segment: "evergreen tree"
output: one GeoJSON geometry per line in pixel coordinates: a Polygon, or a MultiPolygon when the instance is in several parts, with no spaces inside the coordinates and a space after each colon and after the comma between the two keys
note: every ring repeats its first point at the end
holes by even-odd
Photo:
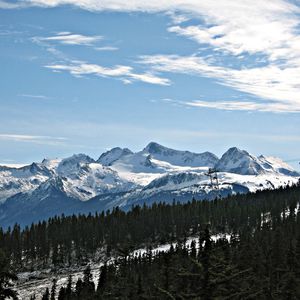
{"type": "Polygon", "coordinates": [[[57,280],[55,279],[54,278],[52,282],[51,295],[50,300],[55,300],[56,292],[56,288],[57,280]]]}
{"type": "Polygon", "coordinates": [[[49,288],[47,287],[44,294],[43,293],[42,300],[49,300],[50,295],[49,290],[49,288]]]}
{"type": "Polygon", "coordinates": [[[12,274],[11,269],[8,258],[5,255],[4,251],[0,249],[0,300],[1,300],[9,298],[18,299],[17,294],[12,288],[12,281],[13,281],[17,280],[17,276],[13,273],[12,274]]]}
{"type": "Polygon", "coordinates": [[[101,265],[100,271],[98,283],[97,288],[97,293],[99,294],[103,293],[105,286],[105,285],[107,278],[107,264],[105,263],[102,267],[101,265]]]}

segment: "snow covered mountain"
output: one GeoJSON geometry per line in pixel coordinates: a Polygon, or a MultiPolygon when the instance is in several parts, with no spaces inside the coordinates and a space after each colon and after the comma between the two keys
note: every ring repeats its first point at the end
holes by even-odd
{"type": "Polygon", "coordinates": [[[20,222],[24,225],[36,220],[47,218],[52,215],[63,213],[67,214],[83,212],[92,212],[120,206],[124,209],[130,209],[133,204],[152,203],[156,201],[187,201],[193,199],[213,199],[217,196],[225,196],[231,194],[289,185],[298,181],[300,174],[278,158],[262,156],[257,157],[235,147],[225,152],[220,159],[211,152],[195,153],[184,151],[174,150],[152,142],[141,151],[135,153],[126,148],[114,148],[102,154],[97,161],[84,154],[77,154],[64,159],[45,159],[40,163],[35,163],[19,168],[0,166],[0,207],[0,226],[6,226],[11,225],[15,222],[20,222]],[[218,171],[219,189],[211,185],[210,179],[207,175],[208,168],[214,168],[218,171]]]}
{"type": "Polygon", "coordinates": [[[5,201],[8,198],[18,193],[33,190],[49,178],[53,176],[52,170],[48,168],[42,163],[33,163],[30,165],[19,168],[11,168],[3,166],[0,166],[0,203],[5,201]]]}
{"type": "Polygon", "coordinates": [[[144,149],[143,152],[150,154],[152,158],[170,163],[170,164],[178,166],[203,167],[214,167],[218,161],[218,157],[212,153],[208,152],[200,153],[200,154],[187,151],[180,151],[171,149],[158,144],[154,142],[150,142],[144,149]]]}
{"type": "Polygon", "coordinates": [[[216,169],[224,172],[228,172],[244,175],[275,174],[279,174],[291,176],[298,176],[299,174],[288,165],[278,158],[261,156],[257,157],[248,153],[247,151],[233,147],[226,151],[220,159],[215,166],[216,169]]]}
{"type": "Polygon", "coordinates": [[[117,147],[114,148],[102,154],[101,155],[97,161],[99,163],[105,166],[109,166],[114,162],[118,160],[124,156],[131,154],[133,154],[133,152],[127,148],[121,149],[123,148],[117,147]]]}

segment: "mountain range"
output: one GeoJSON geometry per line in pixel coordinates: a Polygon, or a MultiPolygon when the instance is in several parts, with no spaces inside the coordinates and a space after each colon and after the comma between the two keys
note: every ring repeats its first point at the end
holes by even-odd
{"type": "Polygon", "coordinates": [[[289,185],[295,183],[299,180],[300,174],[278,158],[252,155],[246,151],[233,147],[228,150],[219,158],[211,152],[197,153],[176,150],[165,147],[157,143],[151,142],[142,151],[134,152],[126,148],[116,147],[104,153],[96,160],[84,154],[77,154],[64,159],[45,159],[39,163],[34,163],[19,168],[4,166],[0,166],[0,226],[5,227],[11,226],[17,222],[23,226],[59,214],[87,213],[112,209],[117,206],[126,210],[137,204],[150,204],[161,201],[170,202],[174,200],[184,202],[193,199],[212,199],[238,193],[253,192],[257,190],[289,185]],[[217,169],[218,185],[212,185],[208,173],[209,168],[217,169]]]}

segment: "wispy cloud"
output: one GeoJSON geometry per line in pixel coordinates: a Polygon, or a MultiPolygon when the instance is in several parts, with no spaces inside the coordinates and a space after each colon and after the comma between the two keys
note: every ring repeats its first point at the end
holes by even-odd
{"type": "Polygon", "coordinates": [[[96,64],[92,64],[83,62],[74,61],[70,64],[62,64],[46,65],[45,67],[54,71],[66,71],[75,76],[78,77],[85,75],[94,75],[102,77],[111,77],[120,79],[126,83],[130,83],[133,81],[140,81],[153,84],[164,85],[168,85],[171,83],[168,79],[156,76],[152,73],[145,73],[139,74],[134,72],[133,68],[129,66],[119,65],[110,68],[101,66],[96,64]]]}
{"type": "Polygon", "coordinates": [[[166,12],[170,14],[173,24],[168,28],[169,32],[191,39],[201,46],[207,46],[211,53],[218,53],[227,57],[221,61],[208,60],[200,54],[183,57],[177,56],[156,56],[144,58],[144,62],[152,65],[152,71],[169,72],[188,74],[210,77],[223,84],[267,100],[262,104],[274,107],[273,101],[280,106],[289,106],[291,111],[299,111],[300,101],[299,97],[300,91],[300,8],[297,1],[279,0],[261,0],[254,3],[252,0],[229,0],[207,1],[183,0],[169,0],[159,1],[133,0],[129,1],[117,0],[112,1],[108,0],[28,0],[22,1],[18,0],[12,6],[8,2],[0,1],[0,7],[12,8],[27,5],[31,6],[52,7],[69,4],[91,11],[123,11],[127,12],[138,11],[153,13],[158,12],[166,12]],[[263,56],[264,63],[255,63],[256,56],[263,56]],[[186,22],[189,18],[193,18],[193,24],[186,22]],[[250,63],[242,58],[253,58],[250,63]]]}
{"type": "Polygon", "coordinates": [[[229,101],[220,100],[216,101],[192,100],[187,100],[185,101],[168,98],[163,98],[163,99],[152,101],[153,103],[158,102],[163,102],[175,106],[201,108],[215,109],[219,110],[232,111],[245,111],[249,112],[256,111],[263,112],[286,113],[300,113],[300,106],[292,108],[289,104],[284,103],[272,102],[263,102],[261,103],[247,100],[229,101]]]}
{"type": "Polygon", "coordinates": [[[0,141],[5,141],[24,142],[46,145],[61,145],[65,143],[67,139],[68,138],[63,137],[43,136],[37,135],[33,135],[15,134],[3,133],[5,134],[0,134],[0,141]]]}
{"type": "Polygon", "coordinates": [[[98,51],[116,51],[120,49],[118,47],[110,46],[104,46],[102,47],[95,47],[94,49],[98,51]]]}
{"type": "Polygon", "coordinates": [[[102,36],[89,36],[80,34],[76,34],[69,32],[60,32],[55,35],[56,36],[42,37],[35,37],[34,39],[42,41],[49,41],[58,42],[62,44],[71,45],[81,45],[90,46],[92,45],[103,38],[102,36]]]}
{"type": "Polygon", "coordinates": [[[20,94],[18,95],[19,97],[30,98],[44,100],[52,99],[53,98],[44,95],[40,95],[28,94],[20,94]]]}
{"type": "MultiPolygon", "coordinates": [[[[155,72],[149,72],[139,73],[134,71],[133,67],[124,65],[117,65],[110,67],[105,67],[100,65],[72,59],[59,50],[55,46],[49,45],[50,41],[58,41],[70,44],[82,44],[91,45],[91,43],[103,37],[98,36],[86,37],[81,36],[78,38],[79,35],[74,35],[68,32],[60,32],[57,36],[44,38],[38,37],[32,38],[32,41],[50,53],[55,57],[59,59],[60,62],[43,66],[55,72],[59,73],[65,71],[76,77],[80,77],[90,75],[109,78],[117,78],[127,84],[137,81],[153,84],[162,85],[169,85],[171,80],[155,75],[155,72]],[[65,40],[66,36],[73,36],[65,40]]],[[[105,47],[95,47],[94,49],[101,51],[110,51],[119,50],[115,47],[107,46],[105,47]]]]}
{"type": "MultiPolygon", "coordinates": [[[[155,56],[145,56],[141,58],[141,63],[151,65],[154,71],[164,72],[181,73],[185,74],[202,76],[216,79],[220,83],[233,88],[260,97],[263,104],[258,103],[252,108],[262,108],[266,111],[277,111],[284,108],[284,112],[300,112],[300,77],[296,74],[300,74],[300,66],[292,66],[284,68],[276,65],[268,65],[264,67],[260,67],[245,69],[235,69],[227,67],[217,66],[211,64],[200,57],[192,56],[185,57],[174,55],[171,56],[161,55],[155,56]],[[267,98],[268,101],[262,100],[267,98]]],[[[241,103],[240,108],[245,107],[245,103],[241,103]]]]}
{"type": "Polygon", "coordinates": [[[300,113],[300,107],[295,107],[294,109],[290,106],[286,104],[280,103],[260,103],[248,101],[205,101],[195,100],[197,101],[185,102],[184,105],[194,107],[204,108],[208,108],[222,110],[235,111],[233,110],[242,111],[253,111],[270,112],[285,113],[289,112],[300,113]]]}

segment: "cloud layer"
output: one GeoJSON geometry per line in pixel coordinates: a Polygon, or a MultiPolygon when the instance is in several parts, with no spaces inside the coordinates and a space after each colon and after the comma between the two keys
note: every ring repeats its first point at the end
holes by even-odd
{"type": "MultiPolygon", "coordinates": [[[[300,112],[300,75],[300,67],[292,66],[284,68],[274,65],[269,65],[262,67],[240,69],[236,69],[225,67],[216,66],[209,63],[200,57],[183,57],[175,55],[171,56],[159,55],[161,56],[145,56],[141,58],[141,63],[149,65],[156,71],[188,74],[192,74],[216,79],[222,84],[264,99],[268,99],[268,101],[263,101],[263,106],[270,106],[268,112],[276,108],[276,112],[280,111],[283,107],[285,112],[300,112]]],[[[261,107],[259,105],[254,107],[261,107]]],[[[234,105],[232,109],[236,106],[234,105]]]]}
{"type": "MultiPolygon", "coordinates": [[[[149,67],[149,71],[144,74],[135,74],[129,66],[117,66],[110,69],[90,64],[61,65],[46,66],[53,69],[69,71],[72,75],[92,74],[111,77],[124,76],[127,81],[136,80],[165,85],[171,83],[166,79],[159,76],[159,72],[164,73],[168,72],[210,77],[222,84],[257,97],[260,101],[256,105],[231,103],[232,109],[240,109],[246,107],[251,107],[255,110],[300,112],[300,8],[293,2],[281,0],[261,0],[254,3],[252,0],[231,0],[209,1],[187,0],[155,0],[151,1],[137,0],[126,1],[120,0],[27,0],[15,2],[14,6],[6,2],[0,1],[0,8],[11,8],[29,6],[54,7],[61,5],[73,5],[91,11],[102,11],[106,10],[132,12],[147,12],[151,13],[162,12],[168,13],[171,17],[173,24],[169,26],[168,31],[173,34],[191,39],[201,46],[206,46],[214,54],[209,57],[196,53],[185,56],[173,55],[163,55],[143,56],[141,62],[149,67]],[[192,18],[193,22],[189,23],[192,18]]],[[[64,43],[92,43],[92,40],[85,40],[87,37],[66,33],[52,37],[48,37],[48,41],[55,40],[64,43]]],[[[215,107],[214,102],[208,107],[215,107]]],[[[205,101],[200,106],[204,107],[205,101]]],[[[217,107],[223,107],[221,103],[217,107]]]]}
{"type": "Polygon", "coordinates": [[[88,36],[80,34],[76,34],[69,32],[60,32],[56,34],[57,35],[47,37],[43,37],[35,38],[40,40],[41,41],[54,41],[58,42],[62,44],[73,45],[84,45],[89,46],[102,39],[102,36],[88,36]]]}
{"type": "Polygon", "coordinates": [[[5,134],[0,134],[0,140],[8,141],[21,142],[25,142],[37,144],[48,145],[62,145],[67,139],[63,137],[43,136],[35,135],[15,134],[3,133],[5,134]]]}
{"type": "Polygon", "coordinates": [[[70,64],[60,64],[46,65],[45,67],[52,70],[56,72],[64,71],[68,72],[74,76],[79,77],[85,75],[94,75],[102,77],[106,77],[115,78],[121,79],[124,83],[130,83],[133,81],[141,81],[146,83],[164,85],[168,85],[171,83],[168,79],[156,76],[151,73],[145,73],[139,74],[134,72],[133,68],[129,66],[119,65],[110,68],[101,66],[101,65],[87,63],[83,62],[74,61],[70,64]]]}

